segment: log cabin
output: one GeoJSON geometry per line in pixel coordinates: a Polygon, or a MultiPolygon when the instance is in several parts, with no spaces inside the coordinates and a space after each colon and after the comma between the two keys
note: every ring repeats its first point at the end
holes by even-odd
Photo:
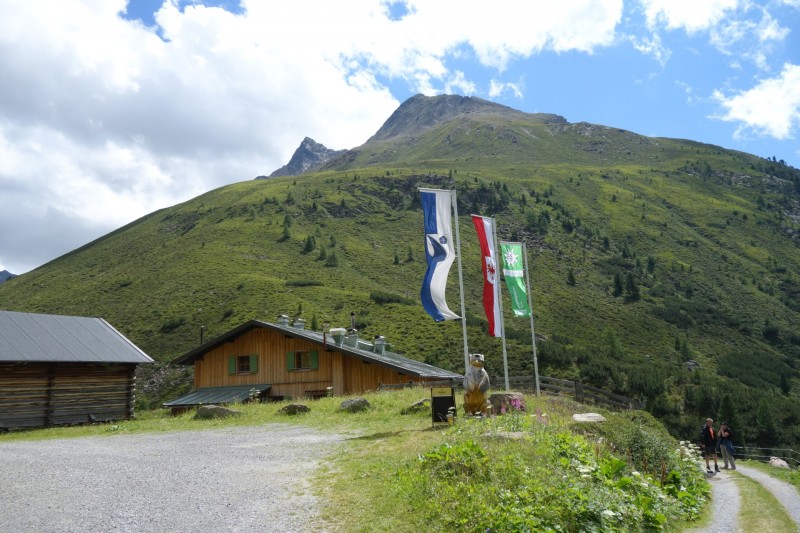
{"type": "Polygon", "coordinates": [[[152,359],[102,318],[53,315],[0,311],[0,430],[40,427],[126,419],[134,417],[135,385],[135,370],[139,364],[153,363],[152,359]]]}
{"type": "Polygon", "coordinates": [[[242,402],[254,399],[261,401],[349,395],[377,389],[383,384],[440,382],[444,380],[460,380],[464,376],[388,351],[384,337],[378,336],[371,342],[360,339],[355,329],[333,328],[328,332],[318,332],[307,329],[303,320],[294,320],[290,326],[288,317],[282,314],[274,324],[253,319],[175,359],[174,364],[194,365],[194,390],[185,396],[164,404],[176,414],[201,404],[242,402]]]}

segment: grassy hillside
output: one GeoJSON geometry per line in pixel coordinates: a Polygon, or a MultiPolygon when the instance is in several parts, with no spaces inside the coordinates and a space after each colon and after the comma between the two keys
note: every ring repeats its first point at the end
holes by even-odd
{"type": "MultiPolygon", "coordinates": [[[[497,216],[499,238],[527,242],[542,374],[582,379],[647,402],[648,409],[677,434],[693,438],[705,416],[730,418],[749,444],[800,443],[800,224],[800,171],[770,160],[689,141],[643,137],[625,131],[588,124],[569,124],[537,115],[474,113],[440,120],[418,132],[399,130],[351,151],[321,173],[233,184],[148,216],[33,271],[0,285],[0,309],[103,316],[157,360],[168,361],[197,345],[201,325],[207,340],[251,318],[271,320],[278,314],[302,314],[312,327],[348,325],[353,311],[363,336],[385,335],[395,351],[456,371],[464,369],[460,323],[434,323],[419,305],[419,287],[425,269],[418,187],[455,188],[458,194],[470,351],[486,353],[489,373],[500,384],[502,372],[501,342],[484,335],[479,252],[469,213],[497,216]],[[692,373],[684,364],[691,359],[701,365],[692,373]]],[[[510,373],[532,373],[529,322],[506,317],[510,373]]],[[[141,387],[151,399],[186,386],[185,376],[171,376],[159,391],[149,387],[147,374],[141,387]]],[[[452,270],[448,297],[453,310],[459,306],[456,269],[452,270]]]]}

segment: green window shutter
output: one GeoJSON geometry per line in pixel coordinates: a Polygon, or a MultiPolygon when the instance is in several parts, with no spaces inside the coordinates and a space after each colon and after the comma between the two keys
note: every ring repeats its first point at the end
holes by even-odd
{"type": "Polygon", "coordinates": [[[318,353],[317,351],[311,351],[310,354],[310,363],[311,369],[315,370],[319,368],[318,353]]]}
{"type": "Polygon", "coordinates": [[[286,356],[287,364],[287,369],[290,371],[295,370],[295,353],[291,351],[287,352],[286,356]]]}
{"type": "Polygon", "coordinates": [[[228,374],[236,374],[237,372],[237,360],[236,356],[229,356],[228,359],[228,374]]]}
{"type": "Polygon", "coordinates": [[[250,358],[250,373],[257,373],[258,371],[258,356],[256,355],[251,355],[250,358]]]}

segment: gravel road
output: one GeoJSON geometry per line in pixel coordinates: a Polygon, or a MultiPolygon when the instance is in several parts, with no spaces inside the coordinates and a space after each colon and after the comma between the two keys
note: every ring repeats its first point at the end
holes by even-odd
{"type": "Polygon", "coordinates": [[[311,491],[309,478],[321,461],[336,450],[345,437],[289,425],[269,425],[201,431],[127,435],[27,442],[0,442],[0,533],[57,532],[281,532],[323,531],[325,527],[318,522],[317,502],[311,491]]]}
{"type": "Polygon", "coordinates": [[[742,532],[737,519],[740,508],[740,496],[734,478],[725,471],[714,475],[707,475],[712,491],[712,512],[713,522],[706,527],[688,530],[692,533],[721,533],[742,532]]]}

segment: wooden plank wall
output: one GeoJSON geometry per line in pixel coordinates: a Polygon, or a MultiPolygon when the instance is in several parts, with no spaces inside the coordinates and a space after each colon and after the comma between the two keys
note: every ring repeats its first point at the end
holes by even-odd
{"type": "Polygon", "coordinates": [[[379,383],[401,383],[417,378],[374,364],[365,364],[360,359],[333,351],[330,345],[327,352],[319,345],[302,339],[290,338],[279,332],[257,328],[243,334],[232,341],[210,351],[195,362],[195,388],[216,387],[240,385],[271,384],[269,396],[300,398],[314,391],[322,391],[329,387],[335,387],[335,394],[356,394],[368,390],[377,390],[379,383]],[[319,369],[313,370],[289,371],[286,364],[286,352],[301,350],[318,351],[319,369]],[[247,374],[228,374],[228,356],[259,355],[258,372],[247,374]]]}
{"type": "Polygon", "coordinates": [[[411,376],[373,363],[366,363],[355,357],[344,355],[344,384],[345,394],[356,394],[370,390],[378,390],[380,383],[401,383],[419,379],[415,376],[411,376]]]}
{"type": "Polygon", "coordinates": [[[130,419],[133,415],[136,364],[54,363],[5,363],[0,365],[0,427],[13,428],[87,423],[93,420],[111,420],[130,419]]]}

